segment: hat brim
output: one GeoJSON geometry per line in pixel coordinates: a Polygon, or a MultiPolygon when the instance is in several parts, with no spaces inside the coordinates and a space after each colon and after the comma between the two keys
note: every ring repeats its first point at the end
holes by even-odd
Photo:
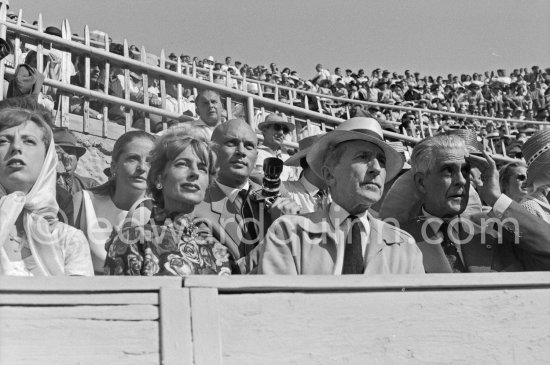
{"type": "Polygon", "coordinates": [[[281,121],[265,121],[258,124],[258,129],[261,130],[262,130],[270,125],[278,124],[287,126],[288,127],[290,131],[294,131],[295,127],[295,126],[293,123],[281,121]]]}
{"type": "Polygon", "coordinates": [[[405,160],[402,155],[384,141],[375,137],[361,132],[338,130],[334,130],[321,137],[311,148],[307,155],[307,162],[315,174],[322,178],[322,168],[324,165],[325,156],[328,145],[336,145],[348,141],[353,141],[357,140],[369,142],[379,147],[384,153],[386,161],[385,165],[386,171],[386,182],[390,181],[397,176],[403,167],[405,160]]]}
{"type": "Polygon", "coordinates": [[[286,166],[300,166],[300,160],[306,157],[308,152],[311,148],[312,147],[301,150],[297,152],[293,155],[286,159],[283,164],[286,166]]]}
{"type": "Polygon", "coordinates": [[[56,143],[57,146],[64,147],[72,148],[76,150],[78,158],[79,158],[87,152],[86,148],[80,146],[76,146],[74,145],[61,142],[62,143],[56,143]]]}

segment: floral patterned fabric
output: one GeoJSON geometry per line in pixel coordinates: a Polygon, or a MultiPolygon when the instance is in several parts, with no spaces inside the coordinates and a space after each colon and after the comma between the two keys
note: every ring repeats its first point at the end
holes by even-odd
{"type": "Polygon", "coordinates": [[[158,205],[153,205],[149,222],[144,225],[126,227],[121,230],[119,234],[113,237],[106,244],[107,255],[105,263],[105,275],[133,275],[150,276],[173,275],[178,276],[215,274],[220,275],[227,275],[231,273],[227,248],[218,242],[212,235],[210,228],[202,220],[183,214],[168,216],[158,205]]]}

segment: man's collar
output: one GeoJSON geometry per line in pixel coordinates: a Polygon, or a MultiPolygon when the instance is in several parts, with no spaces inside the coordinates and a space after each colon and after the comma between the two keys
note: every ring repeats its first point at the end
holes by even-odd
{"type": "Polygon", "coordinates": [[[242,186],[235,188],[230,187],[223,184],[216,180],[215,182],[225,195],[226,195],[232,204],[235,200],[237,195],[240,191],[244,189],[248,190],[250,186],[248,179],[242,186]]]}
{"type": "MultiPolygon", "coordinates": [[[[346,221],[350,214],[349,212],[333,201],[330,205],[328,214],[332,225],[336,228],[346,221]]],[[[368,221],[368,210],[367,210],[359,214],[354,214],[361,220],[368,221]]]]}
{"type": "Polygon", "coordinates": [[[302,184],[306,191],[310,196],[313,196],[318,193],[320,189],[316,186],[311,183],[304,175],[301,176],[299,180],[302,184]]]}

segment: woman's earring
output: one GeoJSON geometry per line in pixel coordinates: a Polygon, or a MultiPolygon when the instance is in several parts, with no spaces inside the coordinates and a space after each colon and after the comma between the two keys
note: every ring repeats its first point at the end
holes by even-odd
{"type": "Polygon", "coordinates": [[[162,190],[163,188],[163,186],[161,182],[158,182],[156,185],[157,190],[162,190]]]}

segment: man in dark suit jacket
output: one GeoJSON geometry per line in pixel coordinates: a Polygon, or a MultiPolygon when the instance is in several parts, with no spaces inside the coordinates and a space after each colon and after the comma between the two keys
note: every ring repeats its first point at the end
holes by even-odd
{"type": "Polygon", "coordinates": [[[424,139],[415,147],[411,159],[415,188],[422,197],[423,204],[416,217],[400,226],[415,238],[424,258],[424,266],[427,272],[519,271],[524,269],[517,253],[523,250],[538,253],[549,253],[548,236],[550,230],[541,222],[528,216],[528,212],[500,191],[496,163],[484,152],[484,159],[469,154],[462,139],[454,135],[438,135],[424,139]],[[469,173],[471,163],[481,166],[483,185],[478,190],[481,199],[493,209],[485,219],[492,218],[491,221],[474,222],[460,217],[467,206],[470,186],[469,173]],[[497,234],[490,228],[493,226],[499,229],[497,234]]]}
{"type": "Polygon", "coordinates": [[[255,166],[257,155],[257,136],[248,124],[242,119],[233,119],[217,127],[214,131],[212,136],[218,160],[219,171],[216,179],[206,192],[205,199],[196,209],[196,215],[207,219],[216,238],[228,248],[235,263],[233,273],[247,273],[252,271],[256,265],[258,251],[255,249],[271,222],[283,214],[296,214],[300,208],[290,199],[277,198],[267,209],[265,201],[257,198],[262,187],[248,179],[255,166]]]}
{"type": "Polygon", "coordinates": [[[66,128],[57,128],[53,130],[54,140],[58,154],[58,175],[57,184],[73,195],[81,190],[90,188],[99,185],[97,181],[91,178],[81,176],[75,173],[79,160],[86,152],[86,148],[78,145],[75,136],[66,128]]]}

